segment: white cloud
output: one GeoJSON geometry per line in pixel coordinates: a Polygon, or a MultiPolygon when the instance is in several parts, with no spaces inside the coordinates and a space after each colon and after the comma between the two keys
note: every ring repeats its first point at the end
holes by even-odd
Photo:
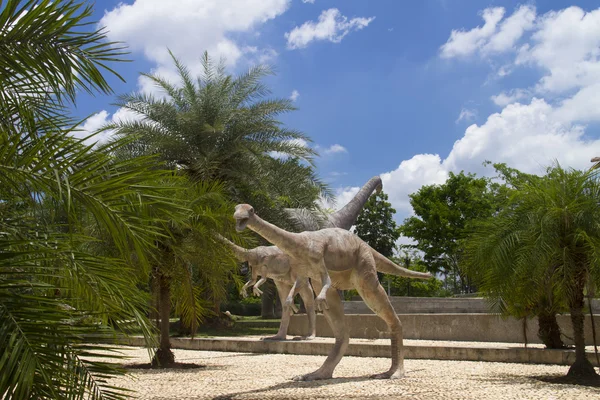
{"type": "Polygon", "coordinates": [[[505,12],[504,8],[500,7],[488,8],[483,11],[482,16],[485,22],[483,26],[474,28],[468,31],[462,30],[452,30],[450,37],[446,43],[441,48],[441,57],[447,58],[470,55],[483,46],[486,42],[496,31],[497,25],[503,17],[505,12]]]}
{"type": "Polygon", "coordinates": [[[528,97],[529,94],[527,90],[521,89],[515,89],[505,92],[501,92],[499,95],[491,96],[491,100],[497,105],[503,107],[507,105],[528,97]]]}
{"type": "Polygon", "coordinates": [[[484,24],[468,31],[462,30],[452,30],[451,34],[448,40],[440,49],[442,58],[451,58],[455,57],[468,56],[478,52],[484,55],[488,55],[496,53],[502,53],[514,49],[516,44],[521,38],[526,31],[533,29],[536,12],[533,6],[525,5],[516,9],[512,15],[502,21],[505,14],[505,9],[501,7],[487,8],[482,13],[484,24]]]}
{"type": "Polygon", "coordinates": [[[322,12],[318,18],[318,22],[308,21],[298,27],[296,27],[291,31],[284,34],[287,41],[287,47],[290,49],[297,49],[306,47],[311,42],[317,40],[327,40],[334,43],[339,43],[346,35],[352,31],[360,30],[369,25],[376,17],[367,18],[361,17],[349,19],[342,15],[339,10],[335,8],[331,8],[322,12]]]}
{"type": "Polygon", "coordinates": [[[304,3],[314,4],[315,2],[315,0],[302,0],[303,4],[304,3]]]}
{"type": "MultiPolygon", "coordinates": [[[[124,108],[120,108],[110,117],[110,115],[105,109],[93,115],[86,120],[83,125],[79,126],[77,131],[72,132],[73,136],[82,139],[97,131],[106,125],[112,123],[122,121],[140,120],[142,118],[139,114],[124,108]]],[[[108,140],[113,135],[114,131],[110,130],[106,130],[86,140],[86,144],[102,143],[108,140]]]]}
{"type": "Polygon", "coordinates": [[[459,171],[463,169],[473,172],[484,172],[481,164],[485,159],[495,162],[505,162],[512,167],[531,173],[541,173],[555,158],[565,165],[577,168],[585,168],[593,154],[600,144],[600,140],[592,140],[584,137],[584,127],[558,118],[557,109],[542,99],[533,98],[530,104],[509,104],[501,112],[490,115],[485,123],[480,126],[474,124],[467,128],[464,136],[455,143],[449,155],[442,163],[443,168],[449,171],[459,171]]]}
{"type": "Polygon", "coordinates": [[[290,96],[290,101],[291,99],[294,103],[299,98],[300,94],[297,90],[293,90],[290,96]]]}
{"type": "Polygon", "coordinates": [[[346,153],[347,153],[347,149],[344,147],[338,144],[334,144],[324,150],[325,155],[326,154],[346,153]]]}
{"type": "Polygon", "coordinates": [[[455,122],[457,124],[463,120],[468,122],[471,121],[476,118],[477,114],[476,110],[475,110],[463,108],[462,109],[458,117],[455,122]]]}
{"type": "Polygon", "coordinates": [[[559,93],[594,84],[600,81],[600,8],[588,13],[578,7],[570,7],[562,10],[549,12],[541,17],[538,22],[539,28],[532,36],[531,44],[523,45],[515,62],[518,65],[534,65],[542,68],[546,74],[538,84],[537,89],[541,92],[559,93]]]}
{"type": "MultiPolygon", "coordinates": [[[[273,19],[285,12],[289,6],[291,0],[241,0],[233,1],[211,0],[196,1],[186,0],[135,0],[133,4],[119,3],[113,10],[106,11],[99,25],[107,27],[107,35],[110,40],[126,42],[133,51],[140,51],[151,61],[156,63],[156,71],[168,76],[167,71],[173,71],[172,62],[168,53],[168,48],[195,73],[201,70],[200,60],[201,53],[206,49],[213,58],[225,57],[230,67],[244,57],[251,63],[273,60],[277,53],[271,49],[260,49],[250,46],[244,46],[233,39],[232,35],[243,33],[250,33],[266,21],[273,19]]],[[[141,88],[148,88],[142,81],[141,88]]]]}
{"type": "Polygon", "coordinates": [[[440,156],[436,154],[418,154],[407,160],[402,161],[396,170],[380,174],[383,184],[383,189],[388,195],[391,203],[397,211],[401,221],[403,217],[409,214],[412,210],[409,201],[408,195],[416,191],[424,185],[444,183],[449,173],[442,167],[440,156]]]}
{"type": "Polygon", "coordinates": [[[536,11],[534,7],[530,6],[521,6],[509,17],[502,22],[497,33],[490,37],[489,41],[482,47],[481,51],[484,53],[500,53],[514,48],[515,43],[521,38],[525,31],[531,30],[534,26],[534,21],[536,17],[536,11]]]}
{"type": "Polygon", "coordinates": [[[342,153],[348,153],[347,149],[343,146],[339,144],[334,144],[328,147],[323,147],[319,145],[316,145],[315,148],[321,155],[330,155],[342,153]]]}

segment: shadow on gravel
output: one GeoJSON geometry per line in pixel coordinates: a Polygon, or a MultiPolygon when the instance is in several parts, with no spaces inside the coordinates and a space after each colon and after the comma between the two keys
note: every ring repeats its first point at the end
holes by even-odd
{"type": "Polygon", "coordinates": [[[530,384],[536,381],[539,381],[551,384],[562,385],[573,385],[600,388],[600,377],[594,378],[578,378],[568,377],[565,375],[559,375],[555,374],[551,375],[529,376],[506,374],[500,374],[490,377],[491,376],[483,377],[474,377],[472,378],[481,381],[499,384],[530,384]]]}
{"type": "Polygon", "coordinates": [[[563,375],[548,375],[544,376],[535,376],[531,378],[548,383],[552,384],[573,385],[591,387],[600,388],[600,377],[586,378],[577,377],[577,378],[567,376],[563,375]]]}
{"type": "MultiPolygon", "coordinates": [[[[212,400],[233,400],[238,396],[254,394],[265,393],[264,397],[268,399],[267,392],[284,389],[316,388],[326,386],[351,382],[371,381],[374,380],[366,376],[359,377],[353,377],[335,378],[324,380],[305,382],[299,382],[291,381],[264,388],[241,392],[234,393],[213,397],[212,400]]],[[[258,398],[263,398],[262,396],[258,398]]]]}
{"type": "Polygon", "coordinates": [[[122,367],[127,370],[134,370],[139,373],[144,374],[160,374],[166,372],[177,372],[179,373],[194,372],[194,370],[202,369],[203,370],[209,369],[213,370],[216,369],[220,369],[219,366],[212,365],[208,367],[204,365],[192,363],[183,363],[177,362],[167,367],[156,367],[148,363],[124,364],[122,367]]]}

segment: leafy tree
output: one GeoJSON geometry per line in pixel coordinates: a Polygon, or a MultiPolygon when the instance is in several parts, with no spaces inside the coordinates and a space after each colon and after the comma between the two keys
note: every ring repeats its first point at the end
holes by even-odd
{"type": "MultiPolygon", "coordinates": [[[[398,276],[386,275],[386,279],[389,283],[390,287],[390,295],[395,296],[433,297],[443,297],[444,294],[442,286],[442,281],[434,277],[425,281],[411,279],[398,276]]],[[[391,257],[394,262],[408,269],[423,272],[428,272],[427,266],[420,256],[415,251],[404,251],[402,255],[398,257],[391,257]]]]}
{"type": "MultiPolygon", "coordinates": [[[[357,219],[354,230],[356,234],[373,248],[383,255],[389,258],[393,256],[393,252],[400,234],[397,225],[393,218],[396,211],[388,201],[388,196],[382,190],[370,196],[357,219]]],[[[378,272],[379,280],[391,279],[392,278],[378,272]]]]}
{"type": "Polygon", "coordinates": [[[557,165],[549,170],[545,177],[532,179],[520,185],[512,196],[508,205],[497,215],[477,225],[475,232],[469,239],[468,265],[475,266],[471,271],[485,292],[501,297],[514,292],[514,287],[519,288],[517,295],[523,299],[523,304],[536,304],[539,300],[539,292],[549,287],[556,288],[557,301],[565,301],[569,308],[574,334],[576,360],[569,370],[568,376],[597,376],[593,367],[586,357],[583,326],[584,322],[583,308],[585,291],[588,285],[597,285],[600,279],[600,207],[600,183],[597,173],[563,169],[557,165]]]}
{"type": "MultiPolygon", "coordinates": [[[[447,275],[451,274],[460,277],[461,291],[469,292],[474,289],[463,275],[459,267],[462,257],[461,252],[460,241],[466,237],[468,224],[472,221],[491,216],[498,208],[498,203],[501,192],[498,184],[492,184],[488,178],[478,178],[473,174],[455,174],[451,172],[448,179],[444,184],[423,186],[419,191],[410,195],[410,202],[416,215],[406,219],[400,228],[401,234],[414,239],[417,243],[414,247],[423,252],[425,261],[430,271],[436,273],[441,272],[447,275]]],[[[456,286],[454,291],[459,291],[456,286]]]]}
{"type": "Polygon", "coordinates": [[[186,211],[183,207],[169,198],[170,189],[156,183],[171,180],[171,172],[155,168],[157,161],[149,157],[121,161],[112,155],[126,142],[119,141],[92,149],[71,136],[78,122],[68,117],[67,107],[79,90],[111,92],[101,69],[111,70],[103,63],[121,60],[122,50],[105,41],[103,30],[88,31],[91,8],[75,1],[8,1],[0,9],[0,50],[9,56],[0,58],[0,234],[0,398],[118,399],[126,397],[126,392],[109,384],[107,379],[122,372],[111,360],[111,346],[91,346],[99,341],[112,339],[133,320],[150,339],[151,327],[144,314],[146,299],[134,284],[149,266],[147,251],[161,234],[157,225],[186,211]],[[110,243],[111,254],[98,251],[99,241],[110,243]]]}
{"type": "Polygon", "coordinates": [[[382,190],[374,194],[371,195],[357,219],[355,226],[355,233],[373,248],[386,257],[391,257],[395,248],[396,242],[401,235],[393,218],[396,211],[388,201],[388,196],[382,190]]]}

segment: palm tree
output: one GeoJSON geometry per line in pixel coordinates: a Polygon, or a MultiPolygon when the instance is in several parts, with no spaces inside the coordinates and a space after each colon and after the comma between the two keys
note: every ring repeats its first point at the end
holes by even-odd
{"type": "MultiPolygon", "coordinates": [[[[295,109],[289,99],[265,99],[270,92],[261,80],[272,71],[266,66],[257,66],[236,77],[226,74],[223,62],[215,64],[205,52],[202,59],[203,73],[194,79],[186,67],[171,54],[179,76],[179,83],[171,83],[156,75],[143,75],[155,83],[166,97],[160,98],[141,93],[120,96],[118,105],[139,115],[141,119],[134,121],[121,121],[104,127],[116,131],[117,137],[133,138],[129,149],[132,154],[156,154],[174,170],[183,172],[194,183],[222,182],[225,197],[234,202],[250,202],[264,216],[291,226],[283,209],[291,207],[313,207],[320,194],[330,195],[326,187],[318,180],[310,163],[315,152],[307,146],[308,137],[296,131],[285,128],[277,117],[295,109]]],[[[205,293],[214,300],[215,311],[218,311],[220,296],[216,296],[213,290],[205,293]]],[[[195,265],[202,272],[207,265],[195,265]]]]}
{"type": "Polygon", "coordinates": [[[597,173],[590,171],[565,170],[558,165],[549,170],[547,175],[542,178],[532,179],[520,186],[513,195],[507,207],[493,218],[477,226],[474,233],[469,239],[468,249],[470,269],[482,284],[482,290],[499,297],[510,296],[517,291],[523,305],[540,303],[540,291],[550,290],[546,298],[558,303],[565,302],[570,312],[573,329],[576,354],[576,360],[569,370],[568,376],[597,376],[593,367],[586,357],[583,326],[584,322],[583,308],[586,285],[591,282],[598,283],[600,276],[600,210],[597,205],[600,200],[600,183],[597,173]]]}
{"type": "Polygon", "coordinates": [[[170,199],[175,184],[164,186],[156,182],[172,182],[172,171],[156,168],[157,161],[150,157],[119,161],[113,156],[126,141],[120,141],[91,148],[71,136],[78,123],[67,116],[66,104],[73,101],[78,90],[111,92],[101,71],[107,61],[119,61],[124,53],[106,40],[102,30],[88,32],[85,28],[92,9],[75,1],[9,1],[0,9],[0,50],[5,56],[0,58],[0,229],[0,398],[118,399],[127,397],[127,392],[110,385],[107,378],[123,372],[114,364],[115,354],[111,345],[97,346],[98,342],[110,343],[120,331],[127,331],[132,320],[149,339],[153,330],[144,314],[146,299],[133,285],[145,271],[136,268],[149,266],[148,250],[162,234],[158,228],[165,220],[177,220],[189,210],[170,199]],[[106,241],[113,250],[110,254],[98,251],[101,241],[106,241]]]}
{"type": "Polygon", "coordinates": [[[176,311],[193,336],[201,320],[211,313],[211,304],[219,304],[226,296],[226,283],[232,280],[241,287],[241,283],[235,273],[237,262],[229,250],[215,239],[215,232],[231,235],[234,230],[231,219],[232,204],[223,196],[223,184],[203,182],[188,183],[188,187],[176,196],[190,208],[186,218],[167,221],[161,224],[162,238],[156,240],[156,245],[152,252],[152,289],[158,309],[160,336],[159,347],[152,361],[153,366],[168,367],[173,366],[175,361],[170,342],[170,317],[173,303],[176,311]]]}
{"type": "Polygon", "coordinates": [[[267,164],[272,161],[274,155],[288,156],[310,161],[315,152],[305,145],[310,139],[299,132],[283,127],[278,117],[295,109],[290,99],[263,99],[271,92],[260,80],[272,72],[268,67],[261,65],[250,68],[246,73],[236,77],[226,74],[223,60],[216,65],[205,52],[202,58],[203,72],[198,78],[193,78],[187,68],[171,54],[180,79],[178,84],[171,83],[157,75],[142,74],[155,83],[167,98],[157,98],[152,95],[137,93],[120,96],[118,105],[143,117],[141,121],[122,121],[105,128],[117,130],[119,136],[134,136],[136,149],[145,154],[158,154],[167,164],[185,171],[194,179],[211,181],[216,180],[226,183],[233,192],[241,185],[249,185],[257,189],[264,187],[263,178],[269,169],[267,164]]]}

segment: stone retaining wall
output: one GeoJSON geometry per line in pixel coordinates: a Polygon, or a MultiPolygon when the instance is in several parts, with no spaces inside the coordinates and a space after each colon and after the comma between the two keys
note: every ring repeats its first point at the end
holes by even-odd
{"type": "MultiPolygon", "coordinates": [[[[390,301],[397,313],[407,314],[446,313],[493,313],[497,311],[491,309],[490,304],[485,298],[435,298],[413,297],[390,297],[390,301]]],[[[345,314],[374,314],[360,298],[355,301],[347,301],[343,302],[345,314]]],[[[594,313],[600,314],[600,299],[592,299],[592,306],[594,313]]]]}
{"type": "MultiPolygon", "coordinates": [[[[504,319],[497,314],[398,314],[403,326],[403,335],[405,339],[441,340],[446,341],[501,342],[508,343],[524,343],[523,327],[522,322],[513,318],[504,319]]],[[[386,324],[377,315],[349,314],[345,317],[351,338],[365,338],[372,339],[389,337],[386,324]]],[[[307,331],[307,319],[305,315],[295,315],[291,317],[288,335],[305,335],[307,331]]],[[[571,344],[572,332],[569,315],[559,315],[557,319],[564,335],[563,339],[567,344],[571,344]]],[[[322,314],[317,314],[317,336],[324,337],[332,337],[332,332],[326,320],[322,314]]],[[[527,320],[527,339],[529,343],[541,343],[537,336],[538,326],[537,319],[527,320]]],[[[585,337],[587,346],[593,344],[590,316],[586,316],[585,325],[585,337]]],[[[600,331],[600,316],[594,316],[596,328],[600,331]]],[[[600,344],[600,332],[597,333],[597,339],[600,344]]]]}

